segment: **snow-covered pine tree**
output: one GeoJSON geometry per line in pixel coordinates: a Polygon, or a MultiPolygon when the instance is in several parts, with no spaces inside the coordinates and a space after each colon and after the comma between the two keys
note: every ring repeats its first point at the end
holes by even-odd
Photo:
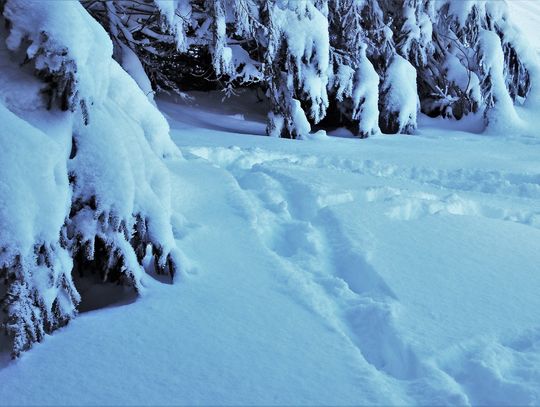
{"type": "Polygon", "coordinates": [[[488,123],[491,110],[496,103],[506,104],[506,113],[513,115],[511,105],[515,102],[520,103],[527,95],[530,88],[530,80],[528,71],[518,52],[520,39],[512,25],[508,21],[507,2],[491,2],[483,0],[467,1],[444,0],[435,2],[432,19],[433,27],[433,52],[429,55],[427,64],[415,64],[418,72],[420,97],[423,111],[433,116],[440,115],[459,119],[470,112],[483,111],[488,123]]]}
{"type": "Polygon", "coordinates": [[[327,87],[329,67],[329,54],[328,23],[324,15],[309,0],[296,0],[282,1],[265,0],[261,14],[262,25],[268,28],[268,40],[265,51],[264,62],[264,78],[268,88],[267,93],[270,101],[271,109],[268,118],[267,133],[272,136],[289,137],[294,138],[308,134],[311,128],[308,118],[314,123],[318,123],[325,116],[328,105],[327,87]]]}
{"type": "Polygon", "coordinates": [[[331,110],[340,114],[336,124],[348,125],[355,134],[361,137],[366,137],[379,131],[378,121],[379,85],[380,79],[370,59],[376,60],[381,67],[392,53],[393,49],[392,38],[385,34],[384,16],[376,0],[357,1],[353,0],[330,0],[328,7],[328,12],[330,39],[330,54],[332,69],[331,79],[329,83],[329,91],[331,98],[331,110]]]}
{"type": "Polygon", "coordinates": [[[72,272],[99,272],[102,281],[122,281],[141,291],[143,275],[142,256],[154,256],[155,271],[173,276],[179,267],[180,255],[175,243],[171,225],[169,174],[165,164],[168,157],[181,156],[168,136],[168,124],[134,82],[112,59],[112,44],[106,33],[77,2],[44,2],[37,0],[1,0],[0,5],[2,24],[0,40],[1,75],[10,79],[0,82],[0,114],[3,124],[0,175],[0,290],[3,313],[1,321],[12,342],[12,355],[17,356],[48,333],[65,324],[76,315],[80,297],[73,282],[72,272]]]}
{"type": "Polygon", "coordinates": [[[0,87],[0,114],[3,119],[1,161],[0,207],[3,227],[0,231],[0,292],[5,317],[2,321],[13,340],[14,356],[75,316],[80,297],[73,282],[72,271],[97,270],[104,281],[123,281],[141,290],[142,258],[153,254],[157,271],[174,275],[180,260],[171,229],[168,177],[164,159],[179,154],[167,135],[167,123],[145,96],[152,89],[182,91],[182,86],[197,79],[202,85],[220,83],[228,87],[258,84],[266,90],[270,108],[267,134],[285,137],[302,137],[332,109],[339,112],[337,124],[350,126],[362,138],[381,130],[389,133],[414,131],[419,104],[425,113],[458,119],[470,112],[483,111],[488,124],[515,118],[514,103],[522,103],[531,89],[531,76],[522,54],[524,47],[508,19],[506,3],[481,0],[119,0],[106,1],[82,0],[83,7],[107,30],[112,41],[78,2],[53,3],[36,0],[0,0],[4,28],[0,32],[0,52],[13,83],[24,83],[29,86],[0,87]],[[52,131],[33,115],[23,101],[33,103],[40,114],[50,114],[50,121],[61,123],[52,131]],[[111,58],[111,53],[136,80],[143,93],[111,58]],[[47,212],[47,220],[39,215],[39,210],[47,212]],[[24,180],[12,175],[26,173],[24,180]]]}

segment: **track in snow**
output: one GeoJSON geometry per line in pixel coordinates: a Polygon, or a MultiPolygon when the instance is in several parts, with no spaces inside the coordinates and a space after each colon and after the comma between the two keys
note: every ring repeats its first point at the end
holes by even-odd
{"type": "MultiPolygon", "coordinates": [[[[382,211],[389,221],[401,222],[436,216],[461,216],[516,223],[536,229],[540,228],[540,209],[531,204],[540,190],[539,174],[515,174],[491,170],[447,170],[401,166],[372,160],[355,160],[290,154],[257,148],[221,147],[188,147],[183,149],[187,156],[201,157],[232,175],[247,198],[250,223],[261,240],[283,264],[282,272],[293,295],[323,317],[331,327],[345,336],[357,347],[367,362],[385,374],[402,382],[409,393],[414,395],[421,387],[424,401],[443,400],[461,404],[487,401],[486,394],[496,395],[490,400],[530,400],[528,391],[521,391],[519,380],[533,382],[539,378],[531,368],[526,369],[512,382],[492,377],[498,365],[479,370],[476,363],[485,364],[485,350],[476,345],[440,355],[420,352],[397,323],[402,313],[406,313],[397,296],[370,260],[374,242],[369,230],[356,230],[352,238],[345,229],[343,220],[335,209],[357,201],[367,211],[382,211]],[[315,170],[331,172],[335,178],[346,174],[355,178],[367,178],[371,184],[401,184],[400,188],[388,186],[370,186],[349,190],[302,177],[315,170]],[[462,370],[469,362],[476,376],[462,370]],[[490,201],[486,196],[497,198],[490,201]]],[[[489,348],[505,349],[509,355],[508,364],[519,364],[522,352],[493,339],[484,344],[489,348]]],[[[527,357],[537,358],[538,337],[525,333],[527,357]]]]}

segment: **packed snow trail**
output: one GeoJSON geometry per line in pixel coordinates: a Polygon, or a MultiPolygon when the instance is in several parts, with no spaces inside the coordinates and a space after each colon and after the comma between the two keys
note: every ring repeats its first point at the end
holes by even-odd
{"type": "MultiPolygon", "coordinates": [[[[424,136],[371,139],[366,144],[353,144],[355,140],[316,141],[298,144],[277,140],[231,136],[232,147],[212,147],[213,135],[176,138],[178,143],[186,143],[183,151],[206,159],[231,173],[249,196],[255,208],[253,226],[267,246],[284,261],[284,270],[295,269],[294,276],[287,279],[293,290],[337,330],[349,336],[369,363],[392,377],[410,381],[409,386],[440,387],[446,373],[446,391],[463,392],[470,403],[528,403],[538,399],[538,363],[519,365],[522,358],[538,361],[536,332],[539,320],[535,310],[540,304],[535,292],[540,286],[537,270],[540,210],[538,195],[540,185],[537,137],[495,138],[430,127],[445,124],[425,119],[424,136]],[[523,353],[507,344],[516,341],[529,343],[523,353]],[[467,359],[472,365],[463,372],[467,359]]],[[[210,115],[199,115],[199,126],[220,121],[210,115]]],[[[242,128],[257,128],[239,115],[233,116],[242,128]]],[[[192,119],[198,116],[186,106],[185,116],[192,119]]]]}
{"type": "Polygon", "coordinates": [[[235,181],[229,174],[199,160],[176,163],[173,169],[178,175],[175,185],[179,199],[176,208],[188,218],[205,222],[195,224],[177,218],[175,229],[183,248],[194,260],[193,266],[197,273],[188,275],[173,285],[158,284],[148,277],[146,295],[134,304],[83,314],[74,323],[0,371],[2,386],[1,404],[78,404],[82,403],[111,404],[127,403],[136,404],[288,404],[293,400],[299,403],[375,403],[385,399],[386,404],[409,400],[402,395],[384,391],[390,386],[388,379],[367,364],[343,336],[330,329],[309,309],[297,304],[298,298],[288,296],[275,276],[281,265],[269,256],[262,246],[253,244],[251,228],[246,220],[246,205],[235,181]]]}

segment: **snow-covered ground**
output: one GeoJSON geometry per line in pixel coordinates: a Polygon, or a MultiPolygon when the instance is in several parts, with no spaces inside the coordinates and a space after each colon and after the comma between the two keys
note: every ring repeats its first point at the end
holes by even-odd
{"type": "MultiPolygon", "coordinates": [[[[189,103],[162,98],[157,103],[170,122],[172,136],[184,156],[169,163],[174,191],[174,235],[189,264],[172,286],[146,275],[144,296],[137,299],[117,287],[88,287],[102,292],[104,303],[83,304],[86,312],[15,361],[0,353],[0,404],[290,404],[476,404],[540,404],[540,133],[481,135],[478,119],[455,123],[423,118],[416,136],[382,136],[364,140],[350,139],[342,129],[327,138],[322,132],[303,142],[256,136],[264,132],[263,108],[249,92],[219,105],[220,94],[196,95],[189,103]],[[116,302],[100,309],[113,297],[116,302]]],[[[539,2],[512,0],[514,13],[534,32],[540,21],[539,2]]]]}
{"type": "MultiPolygon", "coordinates": [[[[171,123],[173,138],[185,157],[171,164],[175,194],[175,236],[191,264],[174,285],[162,284],[147,276],[145,295],[134,303],[125,295],[124,304],[88,312],[14,362],[1,361],[2,404],[68,403],[237,404],[502,404],[538,404],[540,400],[540,276],[538,268],[540,261],[540,137],[487,136],[447,129],[438,121],[424,119],[419,136],[374,137],[366,141],[337,137],[295,141],[245,135],[262,133],[264,126],[254,95],[242,96],[243,106],[229,100],[226,108],[214,108],[219,95],[199,96],[190,104],[176,104],[164,99],[158,104],[171,123]]],[[[475,130],[474,122],[459,125],[475,130]]]]}

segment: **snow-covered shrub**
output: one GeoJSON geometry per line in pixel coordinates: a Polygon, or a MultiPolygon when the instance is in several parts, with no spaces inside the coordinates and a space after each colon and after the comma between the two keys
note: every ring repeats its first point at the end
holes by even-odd
{"type": "Polygon", "coordinates": [[[295,137],[309,134],[310,128],[306,115],[316,124],[325,116],[328,105],[327,91],[329,60],[327,19],[307,0],[290,0],[268,5],[263,22],[268,29],[268,43],[265,55],[266,77],[268,85],[268,96],[271,102],[272,110],[268,127],[268,133],[274,135],[279,128],[280,136],[296,138],[295,137]],[[276,125],[276,121],[285,123],[281,128],[276,125]]]}
{"type": "Polygon", "coordinates": [[[112,58],[112,44],[106,33],[78,2],[44,2],[37,0],[8,0],[1,3],[3,20],[8,30],[0,32],[0,59],[0,114],[5,124],[0,132],[3,148],[0,152],[0,223],[0,272],[5,316],[2,321],[12,341],[14,357],[75,316],[80,297],[73,282],[72,273],[98,272],[103,281],[124,282],[141,291],[142,259],[151,249],[155,260],[155,271],[173,276],[179,267],[179,253],[172,233],[169,176],[165,161],[180,154],[168,136],[168,124],[132,79],[112,58]]]}
{"type": "Polygon", "coordinates": [[[381,104],[380,125],[382,130],[388,133],[410,133],[414,131],[416,127],[417,114],[419,110],[419,101],[417,92],[416,71],[412,65],[403,57],[395,55],[386,72],[385,78],[381,88],[381,104]]]}

